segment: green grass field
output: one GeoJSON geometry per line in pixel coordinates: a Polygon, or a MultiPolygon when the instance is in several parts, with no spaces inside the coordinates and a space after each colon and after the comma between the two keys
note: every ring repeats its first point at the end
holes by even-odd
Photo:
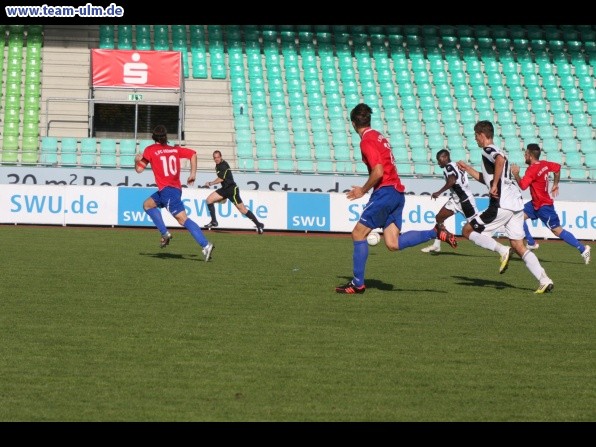
{"type": "Polygon", "coordinates": [[[516,255],[505,275],[498,275],[498,255],[461,240],[456,251],[444,244],[441,255],[420,253],[422,245],[392,254],[382,245],[371,248],[367,269],[367,293],[356,296],[337,295],[334,286],[351,279],[352,243],[346,235],[206,232],[215,245],[213,262],[205,263],[195,242],[186,231],[176,230],[170,247],[158,249],[159,235],[155,229],[0,226],[2,273],[0,292],[2,339],[0,346],[0,421],[231,421],[596,421],[596,284],[595,263],[586,266],[578,252],[560,241],[542,242],[537,254],[556,286],[552,294],[536,295],[537,282],[516,255]]]}

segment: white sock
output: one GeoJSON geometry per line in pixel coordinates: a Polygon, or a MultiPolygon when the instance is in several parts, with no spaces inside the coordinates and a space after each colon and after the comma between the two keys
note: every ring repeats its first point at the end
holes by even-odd
{"type": "Polygon", "coordinates": [[[493,238],[476,232],[472,232],[469,237],[469,240],[473,242],[476,245],[486,249],[500,253],[501,255],[505,253],[508,248],[503,245],[499,243],[493,238]]]}
{"type": "Polygon", "coordinates": [[[434,248],[436,249],[440,249],[441,243],[440,239],[435,239],[433,245],[434,248]]]}
{"type": "Polygon", "coordinates": [[[546,272],[541,265],[539,260],[535,254],[530,250],[526,250],[526,252],[523,256],[522,259],[525,263],[530,272],[535,276],[538,281],[541,281],[541,278],[547,278],[546,272]]]}

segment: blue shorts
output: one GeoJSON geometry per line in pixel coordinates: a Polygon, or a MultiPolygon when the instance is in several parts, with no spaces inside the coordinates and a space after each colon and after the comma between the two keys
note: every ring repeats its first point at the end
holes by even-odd
{"type": "Polygon", "coordinates": [[[378,189],[373,192],[359,220],[362,225],[372,229],[381,228],[385,228],[393,222],[401,232],[403,206],[405,206],[405,194],[398,191],[392,186],[386,186],[378,189]]]}
{"type": "Polygon", "coordinates": [[[531,200],[524,205],[524,212],[528,217],[529,219],[534,220],[540,219],[549,229],[553,229],[561,226],[559,218],[554,208],[554,205],[544,205],[537,210],[534,209],[531,200]]]}
{"type": "Polygon", "coordinates": [[[185,210],[185,208],[181,200],[182,190],[177,188],[169,187],[165,187],[165,188],[151,195],[151,197],[156,203],[158,208],[166,208],[170,212],[172,216],[176,216],[179,213],[185,210]]]}

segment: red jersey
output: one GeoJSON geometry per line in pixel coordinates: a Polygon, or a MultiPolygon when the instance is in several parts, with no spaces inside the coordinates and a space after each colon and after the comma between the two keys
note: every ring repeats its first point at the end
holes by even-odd
{"type": "Polygon", "coordinates": [[[405,188],[400,179],[394,162],[394,158],[390,144],[386,138],[379,132],[371,128],[368,128],[363,131],[360,147],[362,156],[362,160],[366,165],[370,174],[373,167],[381,163],[383,167],[383,176],[378,183],[373,186],[373,191],[383,186],[394,186],[397,191],[404,192],[405,188]]]}
{"type": "Polygon", "coordinates": [[[154,174],[155,180],[160,191],[166,187],[172,187],[181,189],[180,173],[181,169],[181,159],[191,159],[196,152],[191,149],[177,146],[175,147],[159,143],[155,143],[146,147],[143,153],[143,158],[150,164],[154,174]]]}
{"type": "Polygon", "coordinates": [[[533,208],[536,210],[545,205],[553,205],[554,201],[549,192],[549,173],[551,172],[555,173],[560,171],[561,165],[555,162],[551,162],[546,160],[540,160],[530,165],[529,165],[519,185],[522,190],[525,190],[530,187],[533,208]]]}

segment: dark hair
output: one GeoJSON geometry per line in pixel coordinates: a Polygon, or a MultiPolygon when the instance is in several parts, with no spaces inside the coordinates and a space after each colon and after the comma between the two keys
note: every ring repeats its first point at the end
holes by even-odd
{"type": "Polygon", "coordinates": [[[474,127],[474,132],[476,133],[480,133],[484,134],[487,138],[492,139],[494,136],[494,127],[493,125],[490,121],[484,120],[477,122],[474,127]]]}
{"type": "Polygon", "coordinates": [[[446,149],[442,149],[438,151],[436,155],[436,159],[438,160],[441,155],[447,154],[447,155],[450,160],[450,152],[446,149]]]}
{"type": "Polygon", "coordinates": [[[163,144],[167,144],[167,130],[165,126],[163,125],[157,125],[154,129],[153,131],[152,138],[155,142],[163,144]]]}
{"type": "Polygon", "coordinates": [[[538,144],[534,143],[531,143],[527,145],[527,150],[532,156],[538,160],[539,159],[540,159],[541,150],[538,144]]]}
{"type": "Polygon", "coordinates": [[[221,157],[222,155],[220,150],[215,150],[212,155],[215,156],[217,154],[221,157]]]}
{"type": "Polygon", "coordinates": [[[372,111],[371,107],[364,103],[360,103],[352,109],[350,113],[350,117],[351,121],[355,124],[356,128],[370,127],[372,111]]]}

